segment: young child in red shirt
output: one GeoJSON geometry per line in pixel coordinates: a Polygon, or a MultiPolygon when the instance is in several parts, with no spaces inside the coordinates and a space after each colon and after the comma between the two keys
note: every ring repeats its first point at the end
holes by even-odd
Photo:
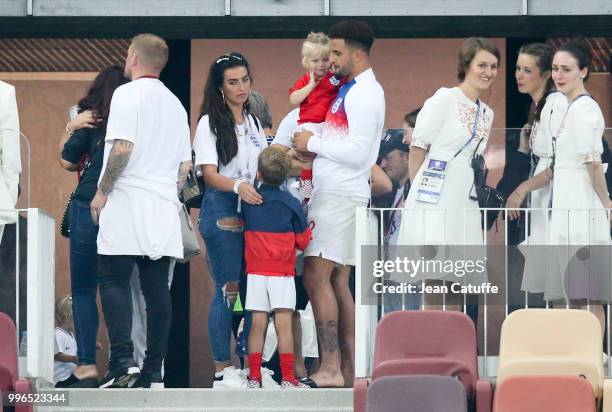
{"type": "MultiPolygon", "coordinates": [[[[336,78],[330,70],[331,65],[329,57],[330,53],[330,39],[322,32],[311,32],[302,45],[302,64],[308,72],[298,79],[289,91],[289,99],[291,104],[299,104],[300,108],[297,131],[308,130],[317,135],[321,136],[321,128],[329,108],[335,98],[343,81],[336,78]]],[[[300,178],[300,191],[304,198],[302,205],[307,215],[307,205],[312,193],[312,157],[305,153],[296,153],[292,151],[292,155],[302,161],[308,161],[308,167],[303,169],[300,178]]]]}
{"type": "Polygon", "coordinates": [[[296,255],[295,249],[304,250],[310,241],[311,231],[298,201],[281,186],[285,180],[290,167],[290,157],[281,150],[270,147],[259,153],[257,179],[261,183],[257,191],[262,195],[263,203],[259,205],[251,205],[242,201],[242,211],[244,220],[245,256],[247,279],[247,292],[245,309],[252,312],[252,323],[248,339],[249,365],[248,388],[261,388],[261,368],[264,339],[268,324],[269,313],[273,311],[278,341],[282,379],[281,388],[309,387],[296,379],[294,368],[292,317],[296,302],[296,293],[294,280],[296,255]]]}

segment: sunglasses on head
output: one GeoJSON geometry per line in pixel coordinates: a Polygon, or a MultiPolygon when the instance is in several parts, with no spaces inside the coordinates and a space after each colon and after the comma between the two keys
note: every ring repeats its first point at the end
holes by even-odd
{"type": "Polygon", "coordinates": [[[240,62],[242,62],[245,60],[240,56],[235,54],[229,53],[228,53],[216,60],[216,64],[219,64],[228,63],[233,59],[240,62]]]}

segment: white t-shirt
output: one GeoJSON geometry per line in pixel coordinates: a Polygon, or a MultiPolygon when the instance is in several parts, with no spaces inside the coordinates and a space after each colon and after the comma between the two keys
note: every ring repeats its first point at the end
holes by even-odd
{"type": "MultiPolygon", "coordinates": [[[[73,334],[61,328],[56,327],[54,333],[55,337],[54,342],[54,355],[61,353],[68,355],[77,356],[77,344],[73,334]]],[[[54,383],[56,384],[70,377],[77,365],[74,363],[63,363],[65,362],[54,361],[54,383]]]]}
{"type": "MultiPolygon", "coordinates": [[[[298,126],[299,112],[299,107],[290,112],[281,120],[274,139],[271,143],[271,145],[277,144],[291,149],[292,145],[291,140],[295,131],[298,126]]],[[[299,177],[288,177],[285,182],[285,186],[289,193],[295,197],[300,203],[304,200],[299,188],[299,177]]]]}
{"type": "Polygon", "coordinates": [[[313,163],[313,196],[320,191],[367,201],[370,197],[369,181],[371,169],[377,158],[382,135],[385,113],[385,101],[383,88],[377,81],[371,68],[356,76],[353,82],[345,83],[341,88],[336,99],[327,115],[321,136],[314,136],[309,139],[307,147],[309,151],[318,154],[313,163]],[[350,87],[346,93],[346,87],[350,87]]]}
{"type": "Polygon", "coordinates": [[[252,115],[245,116],[245,122],[235,127],[238,143],[238,153],[226,165],[220,164],[216,147],[216,142],[217,138],[210,128],[208,115],[204,115],[198,123],[194,140],[193,147],[195,154],[195,166],[208,165],[213,165],[218,166],[218,170],[220,175],[233,179],[248,179],[252,184],[254,182],[257,170],[257,162],[259,154],[262,150],[268,146],[265,133],[260,125],[258,132],[257,126],[252,115]]]}
{"type": "Polygon", "coordinates": [[[187,114],[177,97],[157,79],[141,78],[117,88],[112,98],[105,142],[104,161],[100,181],[104,173],[111,148],[115,139],[127,140],[134,143],[129,162],[109,194],[107,203],[100,215],[100,226],[97,243],[99,255],[128,255],[147,256],[153,260],[166,256],[183,258],[183,248],[179,215],[180,205],[177,192],[178,173],[181,162],[191,160],[190,135],[187,114]]]}

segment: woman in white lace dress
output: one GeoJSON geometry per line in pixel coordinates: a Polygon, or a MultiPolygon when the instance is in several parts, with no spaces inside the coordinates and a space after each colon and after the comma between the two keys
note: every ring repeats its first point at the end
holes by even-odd
{"type": "Polygon", "coordinates": [[[458,77],[461,82],[457,87],[440,89],[426,101],[417,118],[412,139],[409,164],[412,185],[405,203],[398,243],[408,245],[456,245],[463,244],[478,245],[483,244],[483,233],[481,223],[481,216],[472,186],[474,179],[470,161],[475,151],[481,153],[485,150],[494,115],[492,111],[480,98],[491,86],[496,77],[500,58],[498,49],[485,38],[469,38],[462,46],[459,53],[459,64],[458,77]],[[425,182],[431,184],[430,170],[443,171],[444,177],[440,190],[434,189],[428,198],[425,182]]]}

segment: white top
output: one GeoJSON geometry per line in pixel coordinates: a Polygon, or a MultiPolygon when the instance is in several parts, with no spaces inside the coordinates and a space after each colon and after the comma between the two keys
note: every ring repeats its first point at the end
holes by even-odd
{"type": "Polygon", "coordinates": [[[157,259],[163,256],[183,258],[183,248],[179,215],[180,205],[177,192],[178,173],[181,162],[191,160],[190,134],[186,111],[176,96],[157,79],[141,78],[119,87],[115,91],[112,99],[105,141],[104,162],[100,179],[102,179],[111,148],[115,139],[126,140],[135,143],[127,166],[109,194],[107,203],[100,215],[100,227],[97,242],[99,255],[138,255],[157,259]]]}
{"type": "MultiPolygon", "coordinates": [[[[19,119],[14,87],[4,82],[0,81],[0,210],[7,210],[14,209],[17,200],[18,192],[19,174],[21,170],[20,145],[19,119]]],[[[15,222],[15,214],[5,215],[0,214],[0,225],[15,222]]]]}
{"type": "Polygon", "coordinates": [[[385,101],[383,88],[377,81],[371,68],[354,77],[355,82],[343,97],[343,88],[350,86],[351,81],[342,86],[337,99],[332,105],[323,126],[322,136],[314,136],[310,138],[307,149],[317,155],[313,163],[313,193],[325,192],[365,200],[370,199],[370,189],[369,182],[371,167],[375,164],[379,150],[385,117],[385,101]],[[343,112],[341,102],[344,106],[343,112]]]}
{"type": "MultiPolygon", "coordinates": [[[[55,337],[54,342],[54,356],[60,352],[66,355],[77,356],[77,344],[73,334],[59,327],[56,327],[54,333],[55,337]]],[[[71,376],[77,365],[71,362],[67,363],[56,361],[54,361],[54,383],[56,384],[61,381],[65,380],[71,376]]]]}
{"type": "Polygon", "coordinates": [[[238,153],[225,165],[219,163],[218,153],[216,147],[216,142],[217,138],[210,128],[208,115],[204,115],[198,123],[193,146],[195,153],[195,165],[213,165],[218,166],[219,174],[232,179],[247,179],[254,184],[257,168],[257,162],[259,154],[267,145],[266,137],[261,125],[258,130],[252,115],[245,116],[245,122],[235,127],[238,143],[238,153]]]}
{"type": "Polygon", "coordinates": [[[548,95],[544,106],[541,112],[539,122],[534,123],[534,129],[532,133],[530,145],[534,154],[540,158],[549,158],[553,156],[552,145],[553,133],[557,133],[560,127],[561,120],[567,107],[567,99],[561,92],[555,92],[548,95]]]}
{"type": "MultiPolygon", "coordinates": [[[[589,163],[595,160],[601,161],[601,155],[603,151],[603,143],[602,138],[605,126],[603,115],[599,106],[590,96],[583,96],[574,101],[571,105],[568,105],[562,118],[560,127],[556,133],[555,169],[560,168],[573,168],[586,169],[585,163],[589,163]]],[[[555,130],[551,131],[555,136],[555,130]]]]}
{"type": "MultiPolygon", "coordinates": [[[[287,114],[282,120],[279,125],[274,139],[271,143],[271,145],[278,144],[288,148],[292,148],[291,140],[295,131],[298,126],[299,112],[299,107],[298,107],[287,114]]],[[[300,203],[304,200],[299,188],[299,177],[288,177],[285,182],[285,186],[289,193],[295,197],[300,203]]]]}

